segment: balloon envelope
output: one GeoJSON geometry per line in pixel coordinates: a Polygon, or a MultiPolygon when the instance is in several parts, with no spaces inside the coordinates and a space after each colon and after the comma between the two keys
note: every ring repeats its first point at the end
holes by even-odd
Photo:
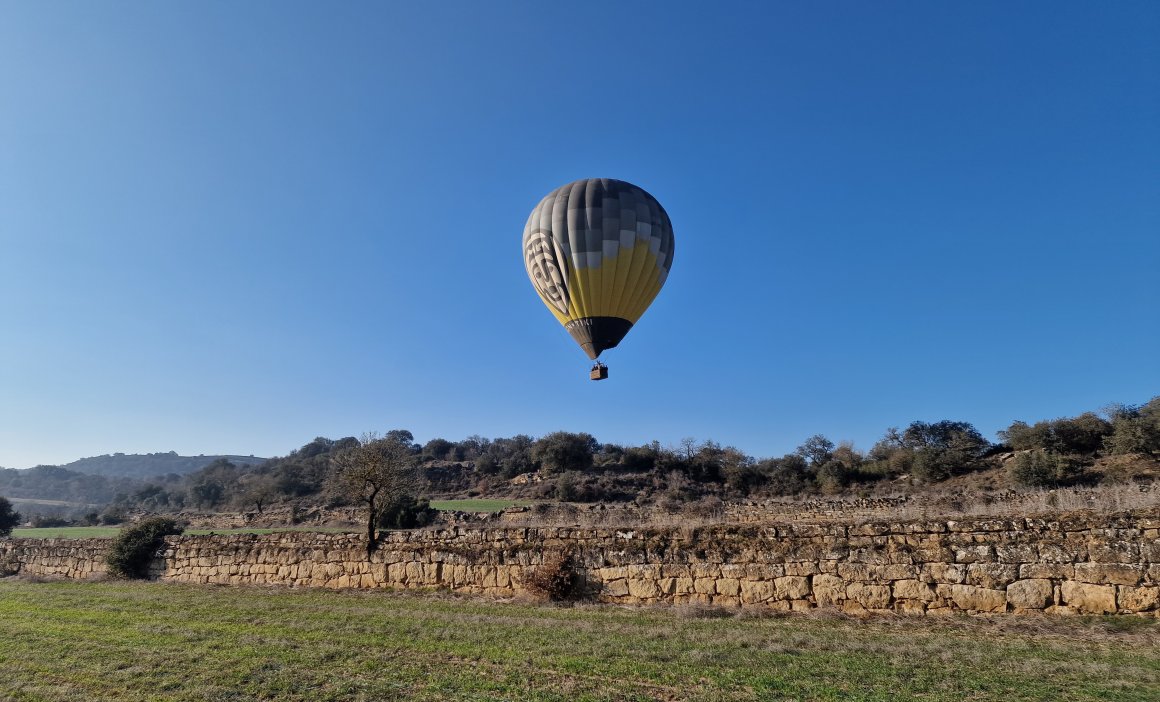
{"type": "Polygon", "coordinates": [[[556,189],[543,198],[530,215],[523,234],[524,261],[530,280],[546,306],[593,360],[605,350],[616,346],[649,306],[665,282],[673,260],[674,240],[671,223],[663,207],[648,192],[627,182],[610,179],[582,179],[556,189]]]}

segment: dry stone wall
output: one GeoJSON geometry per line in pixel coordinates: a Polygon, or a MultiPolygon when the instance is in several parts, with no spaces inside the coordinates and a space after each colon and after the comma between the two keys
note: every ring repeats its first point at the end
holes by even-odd
{"type": "MultiPolygon", "coordinates": [[[[688,603],[801,611],[823,606],[851,612],[886,611],[921,614],[968,612],[1138,613],[1160,617],[1160,508],[1106,515],[1078,513],[1051,518],[985,519],[838,524],[724,525],[693,528],[614,529],[567,527],[453,528],[391,532],[368,561],[361,536],[297,532],[274,534],[170,537],[152,567],[152,577],[169,582],[345,588],[438,588],[497,596],[517,595],[547,553],[570,552],[588,598],[625,604],[688,603]]],[[[102,573],[108,540],[7,540],[0,541],[0,572],[87,579],[102,573]]]]}

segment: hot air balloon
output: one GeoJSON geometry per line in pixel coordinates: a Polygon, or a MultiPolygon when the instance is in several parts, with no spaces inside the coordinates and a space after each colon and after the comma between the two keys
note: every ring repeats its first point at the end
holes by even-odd
{"type": "Polygon", "coordinates": [[[646,191],[625,181],[596,178],[579,180],[557,188],[543,198],[529,216],[523,235],[524,261],[531,283],[546,306],[595,363],[589,376],[594,380],[607,378],[607,367],[598,360],[603,351],[616,347],[649,306],[665,282],[673,260],[674,238],[670,220],[664,208],[646,191]]]}

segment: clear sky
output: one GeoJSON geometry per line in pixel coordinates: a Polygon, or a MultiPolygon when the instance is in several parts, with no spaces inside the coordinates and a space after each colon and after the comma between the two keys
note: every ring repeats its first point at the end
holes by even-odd
{"type": "Polygon", "coordinates": [[[283,455],[312,439],[408,427],[419,440],[580,430],[619,444],[711,438],[758,456],[782,455],[814,432],[869,448],[888,426],[944,419],[970,421],[989,437],[1011,422],[1071,415],[1114,402],[1141,403],[1160,392],[1160,10],[1158,2],[472,2],[0,2],[0,466],[21,468],[117,451],[283,455]],[[627,179],[654,194],[673,220],[677,255],[665,289],[620,347],[605,354],[611,379],[590,383],[586,357],[538,299],[524,272],[520,241],[525,220],[542,195],[584,176],[627,179]]]}

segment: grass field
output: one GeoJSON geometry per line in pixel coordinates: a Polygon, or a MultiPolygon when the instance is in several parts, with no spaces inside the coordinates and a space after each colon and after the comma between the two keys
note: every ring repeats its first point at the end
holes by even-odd
{"type": "Polygon", "coordinates": [[[455,510],[467,512],[497,512],[512,506],[524,506],[532,503],[528,501],[497,499],[460,499],[458,500],[434,500],[430,502],[431,507],[440,510],[455,510]]]}
{"type": "MultiPolygon", "coordinates": [[[[45,528],[21,528],[12,530],[12,538],[113,538],[122,528],[118,526],[106,526],[104,527],[67,527],[45,528]]],[[[360,531],[358,528],[323,527],[305,528],[294,528],[289,527],[280,529],[258,528],[218,529],[187,529],[184,533],[189,535],[208,534],[264,534],[285,531],[315,531],[341,533],[360,531]]]]}
{"type": "Polygon", "coordinates": [[[856,619],[801,615],[766,618],[722,616],[713,611],[515,604],[433,594],[180,586],[154,583],[40,583],[0,580],[0,699],[22,701],[124,700],[128,701],[279,700],[915,700],[1053,700],[1152,701],[1160,699],[1160,621],[1134,618],[958,617],[856,619]]]}

